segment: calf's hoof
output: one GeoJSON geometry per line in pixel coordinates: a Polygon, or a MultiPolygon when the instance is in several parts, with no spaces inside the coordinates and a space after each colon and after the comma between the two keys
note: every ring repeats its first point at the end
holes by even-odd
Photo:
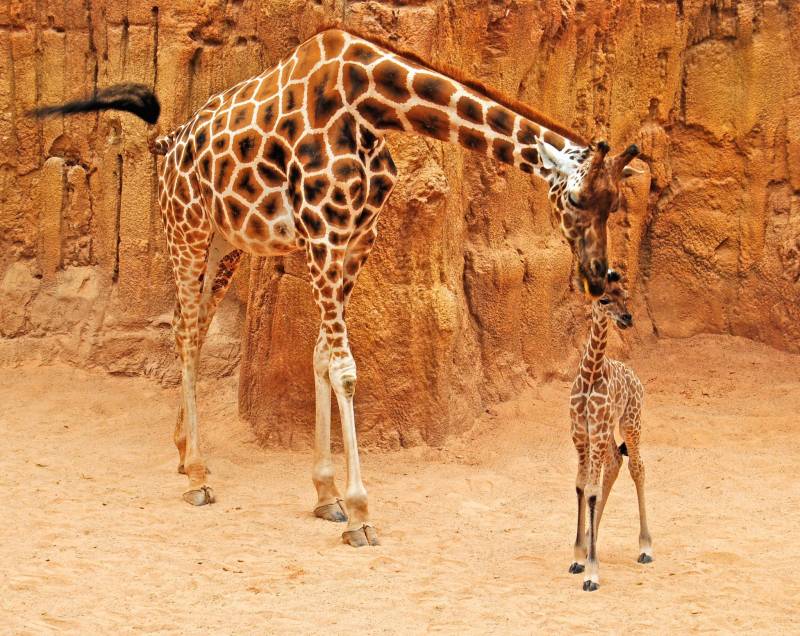
{"type": "Polygon", "coordinates": [[[599,587],[598,583],[594,582],[590,580],[584,581],[582,590],[587,591],[596,591],[599,587]]]}
{"type": "Polygon", "coordinates": [[[569,573],[574,574],[582,573],[585,569],[585,565],[575,562],[573,562],[570,567],[569,569],[569,573]]]}
{"type": "Polygon", "coordinates": [[[342,541],[354,547],[362,547],[367,545],[374,546],[379,545],[379,542],[376,530],[370,525],[365,524],[361,527],[354,530],[349,530],[342,533],[342,541]]]}
{"type": "Polygon", "coordinates": [[[645,553],[641,553],[638,558],[637,561],[638,563],[645,564],[651,563],[653,561],[653,557],[650,555],[645,553]]]}

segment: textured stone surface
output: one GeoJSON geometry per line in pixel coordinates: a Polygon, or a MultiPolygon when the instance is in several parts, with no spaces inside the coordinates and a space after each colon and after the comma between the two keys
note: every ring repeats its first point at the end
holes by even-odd
{"type": "MultiPolygon", "coordinates": [[[[607,137],[615,148],[635,140],[643,150],[647,174],[627,181],[625,209],[612,219],[612,261],[624,263],[633,287],[638,328],[623,348],[644,337],[682,337],[701,332],[741,334],[793,352],[800,350],[800,68],[800,4],[773,0],[588,0],[416,2],[193,1],[179,0],[128,3],[88,0],[34,3],[11,0],[0,8],[0,363],[58,358],[115,372],[176,377],[169,328],[174,295],[155,201],[156,159],[147,153],[147,138],[180,123],[211,94],[263,69],[333,16],[435,61],[450,63],[590,135],[607,137]],[[121,113],[33,122],[23,112],[36,104],[61,101],[124,79],[154,84],[164,111],[157,130],[121,113]]],[[[448,145],[410,136],[394,136],[389,140],[402,177],[381,218],[378,243],[355,291],[348,318],[359,374],[356,404],[361,438],[386,447],[440,442],[445,435],[467,428],[475,414],[530,382],[572,370],[585,327],[580,299],[567,291],[570,256],[550,222],[544,190],[525,175],[448,145]]],[[[301,261],[294,257],[252,262],[239,275],[204,349],[204,374],[230,373],[240,359],[239,334],[244,330],[240,407],[264,442],[304,446],[313,429],[312,351],[317,317],[301,261]]]]}

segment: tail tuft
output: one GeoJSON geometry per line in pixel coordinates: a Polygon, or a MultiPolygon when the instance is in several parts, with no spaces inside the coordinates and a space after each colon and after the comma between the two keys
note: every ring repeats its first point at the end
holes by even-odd
{"type": "Polygon", "coordinates": [[[623,442],[619,447],[619,451],[621,455],[626,456],[628,456],[628,450],[625,442],[623,442]]]}
{"type": "Polygon", "coordinates": [[[124,83],[98,90],[92,97],[86,99],[67,102],[63,104],[41,107],[31,110],[29,114],[39,118],[62,114],[70,114],[106,110],[117,110],[129,112],[142,119],[149,124],[156,124],[160,114],[160,104],[154,92],[143,84],[131,83],[124,83]]]}

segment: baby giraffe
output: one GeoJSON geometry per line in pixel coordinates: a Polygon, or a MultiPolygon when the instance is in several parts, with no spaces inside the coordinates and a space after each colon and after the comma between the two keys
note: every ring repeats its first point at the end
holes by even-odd
{"type": "Polygon", "coordinates": [[[568,571],[575,574],[585,571],[583,589],[591,592],[599,587],[599,570],[596,547],[598,529],[603,510],[622,463],[622,455],[629,455],[629,469],[635,484],[638,498],[640,525],[638,563],[652,562],[652,544],[646,521],[644,491],[644,468],[639,451],[640,427],[643,387],[635,373],[621,362],[605,358],[609,318],[622,330],[630,327],[633,319],[626,306],[627,295],[618,272],[609,269],[607,276],[608,283],[604,295],[592,303],[592,322],[590,336],[571,392],[570,409],[572,438],[579,458],[576,486],[578,506],[577,532],[574,551],[575,559],[568,571]],[[617,449],[613,429],[618,422],[623,443],[617,449]],[[588,533],[585,530],[585,502],[589,511],[588,533]],[[602,473],[602,493],[599,487],[602,473]]]}

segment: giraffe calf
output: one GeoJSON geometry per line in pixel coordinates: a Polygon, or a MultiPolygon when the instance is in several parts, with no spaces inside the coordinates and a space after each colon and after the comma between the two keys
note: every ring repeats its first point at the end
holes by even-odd
{"type": "Polygon", "coordinates": [[[646,521],[644,489],[644,468],[639,451],[641,410],[643,395],[643,386],[633,371],[621,362],[605,358],[609,320],[613,321],[621,330],[631,326],[632,318],[626,306],[626,294],[619,273],[609,269],[605,293],[592,303],[592,321],[590,335],[570,396],[571,434],[579,459],[576,487],[578,506],[577,530],[573,562],[569,569],[572,574],[584,573],[583,590],[592,592],[599,587],[599,569],[596,548],[597,534],[604,507],[622,464],[622,455],[629,455],[629,469],[637,490],[640,524],[638,563],[652,562],[652,544],[646,521]],[[614,425],[619,424],[623,444],[618,448],[614,436],[614,425]],[[587,504],[589,513],[588,532],[584,529],[587,504]]]}

